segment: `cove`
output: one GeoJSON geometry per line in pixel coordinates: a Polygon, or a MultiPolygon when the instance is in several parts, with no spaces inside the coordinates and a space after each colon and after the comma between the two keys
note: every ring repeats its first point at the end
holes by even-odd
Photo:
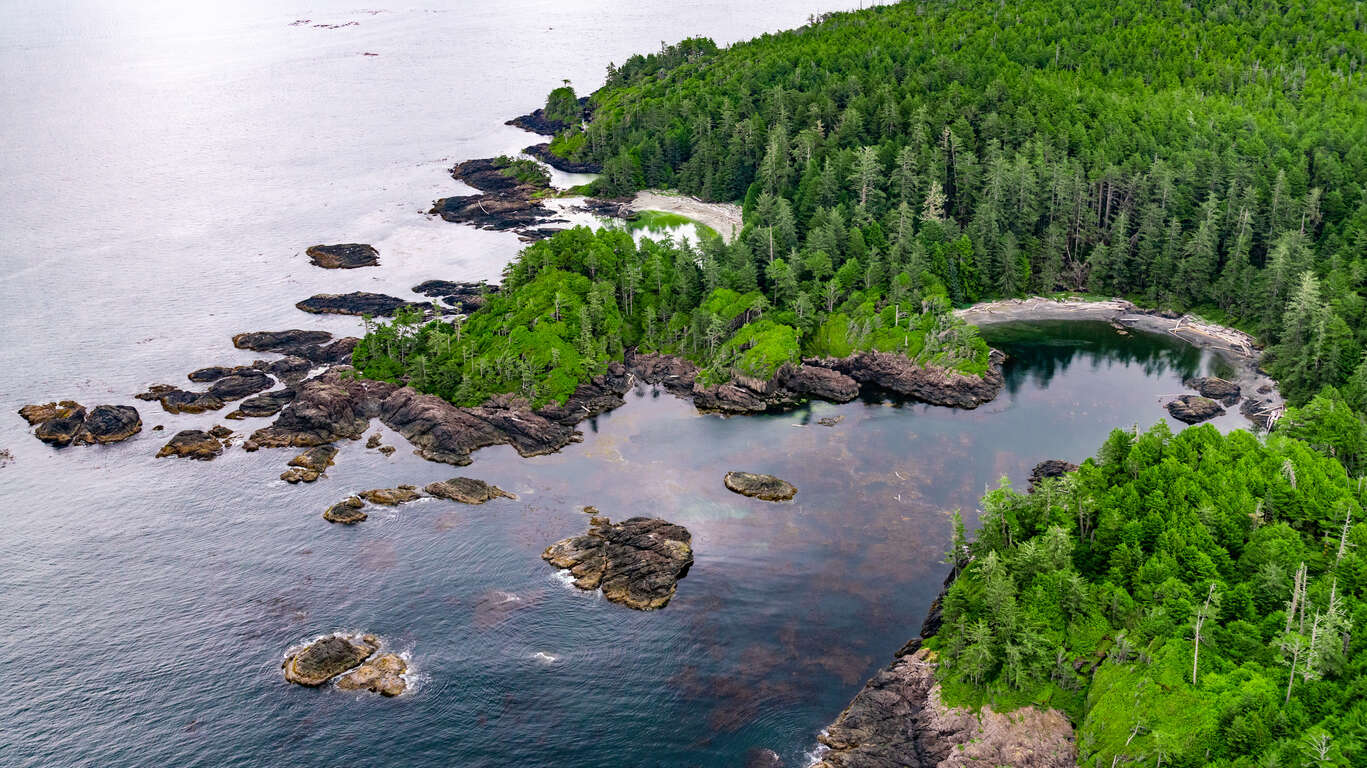
{"type": "MultiPolygon", "coordinates": [[[[345,492],[406,482],[421,486],[454,472],[400,450],[389,463],[370,460],[360,442],[345,441],[330,478],[304,488],[273,481],[289,451],[229,452],[208,466],[153,462],[146,440],[102,449],[95,460],[51,452],[66,477],[18,489],[72,514],[62,522],[22,509],[14,523],[36,563],[8,589],[34,639],[13,695],[27,704],[11,720],[17,732],[39,735],[19,756],[43,763],[126,765],[175,760],[192,750],[201,765],[231,765],[262,761],[307,765],[454,762],[464,765],[738,765],[751,749],[772,748],[790,765],[803,765],[818,732],[917,629],[944,576],[950,510],[961,506],[971,529],[977,497],[1004,475],[1020,488],[1031,466],[1047,457],[1079,461],[1094,452],[1113,426],[1167,419],[1159,403],[1191,375],[1225,372],[1215,355],[1166,336],[1120,332],[1104,322],[987,326],[987,341],[1009,354],[1000,397],[972,412],[872,398],[841,405],[816,403],[795,412],[728,418],[700,414],[687,401],[644,387],[628,394],[626,405],[580,425],[586,440],[553,455],[524,460],[506,445],[479,451],[466,472],[518,494],[473,508],[432,499],[382,511],[354,529],[330,526],[318,514],[345,492]],[[573,588],[539,558],[546,544],[585,530],[584,504],[616,519],[644,513],[686,525],[697,559],[666,610],[639,614],[573,588]],[[377,633],[411,658],[419,676],[412,692],[391,701],[286,685],[279,672],[282,650],[325,631],[362,629],[377,633]],[[721,481],[733,469],[776,474],[800,488],[793,503],[772,504],[733,495],[721,481]],[[84,499],[127,493],[134,482],[148,509],[116,524],[92,516],[84,499]],[[122,712],[117,730],[91,727],[112,711],[122,712]],[[159,503],[174,490],[185,504],[159,503]]],[[[1244,426],[1233,412],[1216,423],[1221,429],[1244,426]]]]}

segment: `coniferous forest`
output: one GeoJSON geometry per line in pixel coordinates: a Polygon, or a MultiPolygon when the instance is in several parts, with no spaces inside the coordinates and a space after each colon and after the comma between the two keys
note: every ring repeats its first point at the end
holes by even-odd
{"type": "Polygon", "coordinates": [[[559,399],[630,348],[678,353],[702,364],[706,382],[738,375],[763,378],[801,357],[877,349],[971,374],[986,370],[988,347],[949,309],[986,299],[1062,292],[1125,297],[1145,306],[1189,312],[1250,331],[1267,345],[1264,362],[1293,406],[1267,436],[1212,429],[1118,431],[1076,472],[1023,494],[1004,487],[983,498],[979,531],[957,533],[947,560],[957,575],[943,602],[944,625],[933,641],[947,701],[1004,710],[1030,704],[1063,709],[1076,724],[1079,761],[1087,765],[1367,766],[1367,527],[1362,509],[1367,458],[1367,304],[1367,11],[1353,2],[1023,0],[1019,2],[912,2],[814,18],[807,26],[724,48],[693,38],[614,66],[582,108],[567,88],[553,92],[545,113],[566,125],[549,150],[568,160],[603,165],[594,193],[609,198],[658,187],[743,205],[745,228],[733,242],[636,243],[627,232],[572,230],[528,247],[484,307],[465,318],[424,324],[413,314],[373,330],[356,350],[356,364],[366,376],[403,380],[464,405],[514,391],[539,404],[559,399]]]}

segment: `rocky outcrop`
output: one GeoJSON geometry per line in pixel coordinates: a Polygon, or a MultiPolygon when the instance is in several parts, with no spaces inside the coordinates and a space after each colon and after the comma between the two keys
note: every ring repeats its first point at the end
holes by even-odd
{"type": "Polygon", "coordinates": [[[350,243],[352,244],[316,245],[307,248],[306,254],[314,265],[326,269],[350,269],[379,265],[378,252],[372,245],[350,243]]]}
{"type": "Polygon", "coordinates": [[[407,689],[407,683],[403,676],[408,670],[407,664],[399,655],[392,653],[381,653],[364,662],[352,672],[343,675],[337,679],[336,688],[344,690],[367,690],[388,697],[398,696],[407,689]]]}
{"type": "MultiPolygon", "coordinates": [[[[572,127],[568,124],[547,118],[543,109],[539,108],[528,114],[516,117],[509,120],[504,124],[518,127],[530,132],[546,136],[553,136],[572,127]]],[[[585,103],[585,99],[581,99],[581,103],[585,103]]]]}
{"type": "Polygon", "coordinates": [[[727,473],[724,479],[725,486],[735,493],[767,501],[785,501],[793,498],[797,492],[796,487],[772,475],[733,471],[727,473]]]}
{"type": "Polygon", "coordinates": [[[190,372],[187,377],[191,382],[200,383],[213,383],[225,377],[250,373],[256,370],[253,366],[236,366],[232,367],[218,366],[210,366],[190,372]]]}
{"type": "Polygon", "coordinates": [[[274,385],[273,378],[254,368],[247,371],[226,376],[215,381],[208,389],[207,394],[224,402],[242,399],[269,389],[274,385]]]}
{"type": "Polygon", "coordinates": [[[235,411],[228,413],[224,418],[238,420],[251,417],[268,417],[277,414],[287,405],[294,400],[296,393],[294,389],[286,388],[257,395],[243,400],[235,411]]]}
{"type": "Polygon", "coordinates": [[[549,143],[541,143],[523,148],[524,153],[545,163],[551,167],[566,173],[589,174],[595,174],[602,173],[602,166],[594,161],[578,162],[559,157],[551,152],[549,143]]]}
{"type": "Polygon", "coordinates": [[[607,371],[578,386],[571,394],[563,405],[552,403],[537,410],[538,415],[564,426],[572,426],[586,419],[614,409],[624,404],[624,396],[632,384],[632,378],[626,367],[614,361],[608,365],[607,371]]]}
{"type": "Polygon", "coordinates": [[[288,469],[279,477],[287,482],[294,484],[301,482],[311,483],[324,476],[326,469],[334,464],[334,460],[338,450],[334,445],[328,444],[311,448],[293,458],[288,464],[288,469]]]}
{"type": "Polygon", "coordinates": [[[202,430],[183,430],[172,437],[170,441],[157,452],[156,458],[171,457],[180,457],[206,461],[211,460],[222,454],[224,447],[218,438],[202,430]]]}
{"type": "Polygon", "coordinates": [[[293,683],[313,687],[321,685],[341,674],[359,666],[379,648],[379,639],[372,635],[357,636],[334,634],[317,639],[286,657],[283,664],[285,679],[293,683]]]}
{"type": "Polygon", "coordinates": [[[381,402],[398,388],[394,384],[354,378],[350,368],[335,368],[326,373],[301,383],[292,402],[282,410],[274,423],[255,432],[244,447],[251,451],[261,447],[310,447],[347,439],[357,439],[363,436],[371,418],[379,415],[381,402]]]}
{"type": "Polygon", "coordinates": [[[313,359],[311,352],[332,341],[332,334],[328,332],[293,329],[282,331],[261,331],[236,334],[231,338],[235,348],[264,352],[271,352],[313,359]]]}
{"type": "Polygon", "coordinates": [[[437,200],[429,212],[451,222],[468,224],[482,228],[502,231],[511,230],[528,231],[551,220],[552,212],[535,197],[549,186],[543,181],[529,182],[507,173],[496,158],[468,160],[457,165],[451,170],[452,177],[482,191],[479,195],[450,197],[437,200]]]}
{"type": "Polygon", "coordinates": [[[877,673],[818,739],[828,750],[815,765],[819,768],[961,768],[984,765],[1024,768],[1073,768],[1076,758],[1072,726],[1062,712],[1028,707],[1008,713],[998,713],[985,706],[977,713],[943,704],[936,681],[934,654],[922,647],[877,673]]]}
{"type": "Polygon", "coordinates": [[[640,353],[633,350],[626,353],[626,365],[634,375],[646,384],[657,385],[676,395],[684,396],[692,394],[699,368],[690,361],[676,356],[650,353],[640,353]]]}
{"type": "Polygon", "coordinates": [[[413,485],[402,485],[395,488],[372,489],[360,492],[359,497],[370,503],[385,506],[394,506],[422,498],[413,485]]]}
{"type": "Polygon", "coordinates": [[[411,308],[426,312],[433,308],[430,302],[411,302],[392,296],[366,292],[353,292],[346,294],[318,294],[297,303],[296,307],[303,311],[316,314],[334,314],[359,316],[392,317],[400,308],[411,308]]]}
{"type": "Polygon", "coordinates": [[[1222,402],[1225,406],[1232,406],[1238,403],[1241,397],[1241,387],[1237,384],[1218,377],[1199,377],[1186,381],[1185,385],[1195,390],[1203,397],[1222,402]]]}
{"type": "Polygon", "coordinates": [[[1217,401],[1208,398],[1194,395],[1181,395],[1168,402],[1166,408],[1172,417],[1187,424],[1196,424],[1224,414],[1225,410],[1217,401]]]}
{"type": "Polygon", "coordinates": [[[366,520],[368,516],[363,510],[365,504],[358,496],[352,496],[331,506],[323,514],[323,518],[330,522],[347,525],[352,525],[366,520]]]}
{"type": "Polygon", "coordinates": [[[432,496],[467,504],[482,504],[496,498],[506,498],[516,500],[516,496],[481,480],[465,477],[455,477],[448,480],[429,484],[423,490],[432,496]]]}
{"type": "Polygon", "coordinates": [[[988,370],[981,376],[970,375],[930,365],[922,365],[900,354],[871,351],[857,353],[848,357],[807,360],[806,364],[833,369],[849,376],[862,385],[868,385],[933,405],[972,409],[995,398],[1004,386],[1002,367],[1006,355],[997,350],[991,350],[988,370]]]}
{"type": "Polygon", "coordinates": [[[487,294],[498,292],[498,286],[491,286],[485,283],[459,282],[440,280],[429,280],[412,287],[414,293],[434,298],[439,297],[448,305],[468,313],[483,307],[487,301],[487,294]]]}
{"type": "Polygon", "coordinates": [[[43,404],[27,405],[19,409],[19,414],[32,426],[36,427],[33,434],[41,441],[59,448],[72,445],[116,443],[125,440],[141,431],[142,423],[138,410],[128,406],[100,405],[88,410],[76,401],[62,401],[43,404]]]}
{"type": "Polygon", "coordinates": [[[852,401],[858,396],[859,385],[853,378],[832,369],[803,364],[805,365],[784,367],[780,375],[780,381],[783,387],[799,396],[839,403],[852,401]]]}
{"type": "Polygon", "coordinates": [[[1033,493],[1040,483],[1047,479],[1059,478],[1078,469],[1078,465],[1060,460],[1050,459],[1039,463],[1033,468],[1029,477],[1029,492],[1033,493]]]}
{"type": "Polygon", "coordinates": [[[572,428],[531,411],[522,401],[508,397],[496,398],[477,408],[461,408],[433,395],[425,395],[404,387],[384,401],[379,412],[382,423],[400,433],[414,445],[420,455],[430,460],[464,466],[471,462],[470,453],[481,448],[510,443],[523,457],[551,453],[580,438],[572,428]]]}
{"type": "Polygon", "coordinates": [[[576,587],[587,590],[601,588],[605,598],[638,610],[652,610],[664,607],[675,594],[678,581],[684,577],[692,563],[691,534],[681,526],[654,518],[636,517],[614,524],[605,517],[593,517],[587,534],[565,539],[548,547],[541,556],[554,567],[570,570],[576,587]]]}
{"type": "Polygon", "coordinates": [[[223,408],[225,404],[223,400],[207,392],[196,392],[184,390],[171,385],[157,384],[152,386],[145,392],[134,395],[139,400],[159,402],[165,411],[172,414],[189,413],[201,413],[223,408]]]}

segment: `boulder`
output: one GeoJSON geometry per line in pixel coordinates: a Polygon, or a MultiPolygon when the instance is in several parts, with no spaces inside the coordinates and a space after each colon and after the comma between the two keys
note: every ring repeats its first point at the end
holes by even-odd
{"type": "Polygon", "coordinates": [[[271,377],[256,369],[248,368],[245,372],[237,373],[220,378],[209,387],[207,394],[225,402],[241,399],[269,389],[273,386],[274,382],[271,377]]]}
{"type": "Polygon", "coordinates": [[[576,587],[587,590],[601,588],[605,598],[638,610],[655,610],[667,605],[676,592],[677,582],[685,576],[693,561],[690,534],[685,528],[659,519],[636,516],[615,525],[605,517],[593,517],[587,534],[565,539],[548,547],[541,556],[554,567],[570,570],[576,587]]]}
{"type": "Polygon", "coordinates": [[[1029,479],[1029,491],[1033,493],[1040,483],[1047,479],[1059,478],[1078,469],[1078,465],[1060,460],[1050,459],[1039,463],[1032,469],[1029,479]]]}
{"type": "Polygon", "coordinates": [[[725,486],[735,493],[768,501],[782,501],[792,499],[797,493],[796,487],[785,481],[771,475],[733,471],[727,473],[724,479],[725,486]]]}
{"type": "Polygon", "coordinates": [[[431,483],[424,488],[425,492],[432,496],[468,504],[481,504],[496,498],[516,499],[516,496],[481,480],[465,477],[455,477],[445,481],[431,483]]]}
{"type": "Polygon", "coordinates": [[[941,701],[940,687],[935,678],[936,663],[932,652],[922,647],[874,675],[832,724],[817,737],[828,748],[814,768],[889,768],[905,766],[955,768],[983,765],[1007,765],[1019,768],[1071,768],[1077,763],[1073,729],[1064,713],[1029,706],[1004,714],[984,706],[977,712],[947,706],[941,701]]]}
{"type": "Polygon", "coordinates": [[[363,491],[358,494],[361,498],[373,504],[388,506],[396,506],[400,504],[410,502],[421,498],[415,487],[410,485],[403,485],[395,488],[374,489],[363,491]]]}
{"type": "Polygon", "coordinates": [[[857,397],[860,385],[853,378],[832,369],[803,364],[798,366],[787,366],[781,373],[779,378],[783,387],[800,396],[840,403],[851,401],[857,397]]]}
{"type": "Polygon", "coordinates": [[[88,410],[72,400],[42,404],[27,405],[19,410],[20,415],[31,425],[36,427],[34,434],[40,440],[56,447],[72,445],[113,443],[125,440],[142,431],[142,422],[137,409],[128,406],[100,405],[88,410]]]}
{"type": "Polygon", "coordinates": [[[242,401],[236,410],[228,414],[223,418],[239,420],[250,417],[268,417],[278,413],[296,397],[295,389],[286,388],[253,396],[242,401]]]}
{"type": "Polygon", "coordinates": [[[1199,377],[1186,381],[1185,385],[1195,390],[1203,397],[1219,401],[1228,407],[1237,404],[1241,397],[1241,389],[1238,384],[1216,377],[1199,377]]]}
{"type": "Polygon", "coordinates": [[[403,676],[407,671],[407,664],[399,655],[392,653],[380,653],[363,663],[353,671],[343,675],[337,679],[336,687],[343,690],[367,690],[388,697],[398,696],[406,690],[407,683],[403,676]]]}
{"type": "Polygon", "coordinates": [[[306,253],[314,265],[326,269],[349,269],[379,265],[378,252],[372,245],[351,243],[350,244],[316,245],[307,248],[306,253]]]}
{"type": "Polygon", "coordinates": [[[1224,414],[1225,410],[1219,403],[1211,399],[1194,395],[1182,395],[1168,402],[1166,408],[1172,417],[1187,424],[1196,424],[1224,414]]]}
{"type": "Polygon", "coordinates": [[[315,640],[303,648],[287,656],[283,664],[285,678],[290,682],[306,686],[319,686],[331,679],[358,666],[375,652],[379,645],[378,639],[371,635],[354,636],[335,634],[315,640]]]}
{"type": "Polygon", "coordinates": [[[353,292],[346,294],[318,294],[297,303],[296,307],[303,311],[316,314],[333,314],[363,316],[377,316],[392,317],[400,308],[412,308],[426,312],[433,308],[430,302],[411,302],[392,296],[366,292],[353,292]]]}
{"type": "Polygon", "coordinates": [[[367,519],[367,514],[363,511],[364,503],[359,497],[352,496],[329,507],[323,514],[323,518],[330,522],[348,525],[356,524],[367,519]]]}
{"type": "Polygon", "coordinates": [[[183,430],[172,437],[170,441],[157,452],[156,458],[171,457],[180,457],[206,461],[211,460],[222,454],[224,447],[218,439],[206,432],[199,430],[183,430]]]}

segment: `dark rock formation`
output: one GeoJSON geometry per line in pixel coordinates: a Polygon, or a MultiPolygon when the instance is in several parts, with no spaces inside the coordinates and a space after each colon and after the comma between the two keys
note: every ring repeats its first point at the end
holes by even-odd
{"type": "Polygon", "coordinates": [[[283,409],[274,423],[255,432],[245,446],[249,451],[261,447],[309,447],[334,442],[341,439],[357,439],[363,436],[371,418],[379,415],[380,403],[397,389],[395,384],[352,378],[351,369],[339,368],[301,383],[293,401],[283,409]]]}
{"type": "Polygon", "coordinates": [[[526,196],[548,187],[545,183],[533,183],[522,180],[505,172],[507,166],[500,166],[497,158],[483,158],[464,161],[453,167],[450,172],[453,178],[466,184],[490,196],[505,196],[509,195],[526,196]]]}
{"type": "Polygon", "coordinates": [[[396,450],[394,446],[388,445],[382,445],[378,448],[378,452],[387,457],[395,453],[396,450]]]}
{"type": "Polygon", "coordinates": [[[127,406],[100,405],[88,410],[74,400],[24,406],[18,413],[32,426],[36,427],[34,434],[39,440],[59,448],[71,445],[116,443],[125,440],[141,431],[142,422],[137,409],[127,406]]]}
{"type": "Polygon", "coordinates": [[[548,220],[552,214],[551,210],[539,201],[524,197],[481,195],[447,197],[436,200],[429,212],[449,222],[467,224],[484,229],[503,231],[533,228],[548,220]]]}
{"type": "Polygon", "coordinates": [[[487,301],[486,294],[497,292],[498,286],[490,286],[484,283],[457,282],[442,280],[429,280],[412,287],[413,292],[430,297],[439,297],[447,304],[468,313],[483,307],[487,301]]]}
{"type": "Polygon", "coordinates": [[[398,696],[406,690],[407,684],[403,676],[407,671],[407,663],[395,653],[381,653],[366,661],[353,671],[337,679],[336,687],[343,690],[367,690],[388,697],[398,696]]]}
{"type": "Polygon", "coordinates": [[[233,432],[230,428],[220,425],[216,425],[208,431],[208,434],[220,440],[223,440],[232,436],[233,432]]]}
{"type": "Polygon", "coordinates": [[[801,365],[794,367],[785,367],[780,374],[780,381],[783,387],[800,396],[840,403],[851,401],[858,396],[859,384],[852,378],[829,368],[807,365],[801,365]]]}
{"type": "Polygon", "coordinates": [[[793,498],[797,492],[796,487],[778,478],[770,475],[733,471],[726,474],[724,481],[727,488],[735,493],[768,501],[783,501],[793,498]]]}
{"type": "MultiPolygon", "coordinates": [[[[315,364],[312,360],[293,355],[288,355],[274,361],[257,361],[254,365],[257,369],[271,374],[287,384],[293,384],[304,378],[315,364]]],[[[350,349],[354,347],[353,340],[349,337],[326,347],[320,347],[315,350],[317,354],[332,357],[338,357],[334,352],[341,351],[340,344],[347,342],[348,348],[345,352],[345,357],[327,360],[328,363],[349,361],[350,349]]]]}
{"type": "Polygon", "coordinates": [[[516,117],[508,121],[504,124],[515,126],[527,131],[546,136],[552,136],[573,126],[565,123],[547,118],[541,107],[528,114],[516,117]]]}
{"type": "Polygon", "coordinates": [[[209,387],[207,394],[225,402],[244,398],[269,389],[274,385],[273,379],[261,371],[249,368],[245,372],[226,376],[217,380],[209,387]]]}
{"type": "Polygon", "coordinates": [[[1002,715],[985,706],[979,713],[943,705],[934,674],[936,666],[932,652],[923,647],[876,674],[832,724],[817,737],[828,749],[816,768],[965,768],[980,765],[1006,765],[1026,768],[1073,768],[1076,759],[1072,726],[1061,712],[1027,707],[1002,715]]]}
{"type": "Polygon", "coordinates": [[[833,427],[843,421],[844,415],[836,415],[838,416],[822,417],[815,422],[820,426],[833,427]]]}
{"type": "Polygon", "coordinates": [[[481,480],[464,477],[456,477],[446,481],[431,483],[424,488],[425,492],[432,496],[468,504],[481,504],[496,498],[516,499],[516,496],[481,480]]]}
{"type": "Polygon", "coordinates": [[[211,366],[193,371],[186,376],[191,382],[200,383],[212,383],[228,376],[249,373],[254,371],[253,366],[237,366],[233,367],[211,366]]]}
{"type": "Polygon", "coordinates": [[[377,650],[379,645],[378,638],[371,635],[353,636],[334,634],[316,640],[286,658],[283,664],[285,678],[290,682],[306,686],[319,686],[336,676],[357,667],[377,650]]]}
{"type": "Polygon", "coordinates": [[[1194,395],[1182,395],[1167,403],[1166,408],[1172,417],[1187,424],[1196,424],[1224,414],[1225,410],[1215,400],[1194,395]]]}
{"type": "Polygon", "coordinates": [[[626,365],[634,375],[646,384],[657,385],[676,395],[684,396],[692,393],[698,372],[697,366],[690,361],[676,356],[648,353],[640,353],[633,350],[626,354],[626,365]]]}
{"type": "Polygon", "coordinates": [[[1032,469],[1029,479],[1029,491],[1034,492],[1038,485],[1046,479],[1058,478],[1078,469],[1078,465],[1060,460],[1050,459],[1039,463],[1032,469]]]}
{"type": "Polygon", "coordinates": [[[287,482],[294,484],[301,482],[312,483],[325,474],[326,469],[334,464],[334,459],[338,452],[337,448],[330,444],[313,447],[294,457],[288,464],[288,469],[279,477],[287,482]]]}
{"type": "Polygon", "coordinates": [[[225,418],[238,420],[250,417],[268,417],[278,413],[295,398],[296,394],[295,390],[286,388],[257,395],[246,399],[241,402],[236,410],[226,415],[225,418]]]}
{"type": "Polygon", "coordinates": [[[172,437],[170,441],[157,452],[156,458],[171,457],[181,457],[208,461],[223,453],[223,445],[218,439],[206,432],[199,430],[183,430],[172,437]]]}
{"type": "Polygon", "coordinates": [[[395,506],[422,498],[417,492],[415,486],[407,485],[402,485],[396,488],[373,489],[360,492],[358,496],[373,504],[388,506],[395,506]]]}
{"type": "Polygon", "coordinates": [[[1219,401],[1228,407],[1237,404],[1241,396],[1241,389],[1238,384],[1216,377],[1200,377],[1186,381],[1185,385],[1195,390],[1203,397],[1219,401]]]}
{"type": "Polygon", "coordinates": [[[323,514],[323,518],[330,522],[348,525],[356,524],[367,519],[367,514],[363,511],[364,503],[360,498],[353,496],[329,507],[323,514]]]}
{"type": "Polygon", "coordinates": [[[606,599],[640,610],[652,610],[665,607],[675,593],[678,580],[684,577],[692,563],[691,536],[685,528],[659,519],[635,517],[614,525],[605,517],[593,517],[587,534],[565,539],[548,547],[541,556],[555,567],[569,569],[576,587],[587,590],[601,588],[606,599]]]}
{"type": "Polygon", "coordinates": [[[272,352],[309,358],[308,354],[302,354],[303,350],[318,347],[332,341],[332,334],[328,332],[292,329],[283,331],[264,331],[241,333],[233,336],[232,340],[235,348],[264,352],[272,352]]]}
{"type": "Polygon", "coordinates": [[[1005,384],[1001,368],[1006,356],[998,350],[991,350],[988,371],[982,376],[973,376],[933,366],[919,364],[900,354],[873,351],[857,353],[846,358],[833,358],[804,361],[808,364],[832,369],[848,375],[862,385],[870,385],[929,404],[971,409],[995,398],[1005,384]]]}
{"type": "Polygon", "coordinates": [[[135,398],[146,401],[155,401],[160,403],[165,411],[172,414],[189,413],[199,413],[224,408],[223,400],[207,392],[192,392],[170,385],[158,384],[152,386],[145,392],[134,395],[135,398]]]}
{"type": "Polygon", "coordinates": [[[587,418],[612,410],[624,404],[623,397],[631,385],[631,375],[622,364],[612,362],[605,373],[595,377],[577,387],[563,405],[551,403],[536,411],[538,415],[562,425],[572,426],[587,418]]]}
{"type": "Polygon", "coordinates": [[[348,269],[379,265],[378,252],[371,244],[353,244],[317,245],[309,247],[306,253],[315,266],[328,269],[348,269]]]}
{"type": "Polygon", "coordinates": [[[529,409],[524,401],[508,396],[499,396],[476,408],[460,408],[436,396],[420,394],[409,387],[397,391],[382,403],[379,415],[383,423],[401,434],[413,444],[420,455],[427,459],[462,466],[469,464],[471,451],[494,445],[511,444],[523,457],[550,454],[581,437],[575,430],[529,409]]]}
{"type": "Polygon", "coordinates": [[[602,166],[594,162],[578,162],[562,158],[550,152],[550,143],[541,143],[524,148],[523,152],[528,155],[537,159],[558,170],[568,173],[595,174],[602,172],[602,166]]]}
{"type": "Polygon", "coordinates": [[[385,295],[365,292],[353,292],[346,294],[318,294],[297,303],[296,307],[303,311],[316,314],[335,314],[361,316],[365,315],[391,317],[401,308],[414,308],[425,312],[433,309],[430,302],[409,302],[399,298],[385,295]]]}

